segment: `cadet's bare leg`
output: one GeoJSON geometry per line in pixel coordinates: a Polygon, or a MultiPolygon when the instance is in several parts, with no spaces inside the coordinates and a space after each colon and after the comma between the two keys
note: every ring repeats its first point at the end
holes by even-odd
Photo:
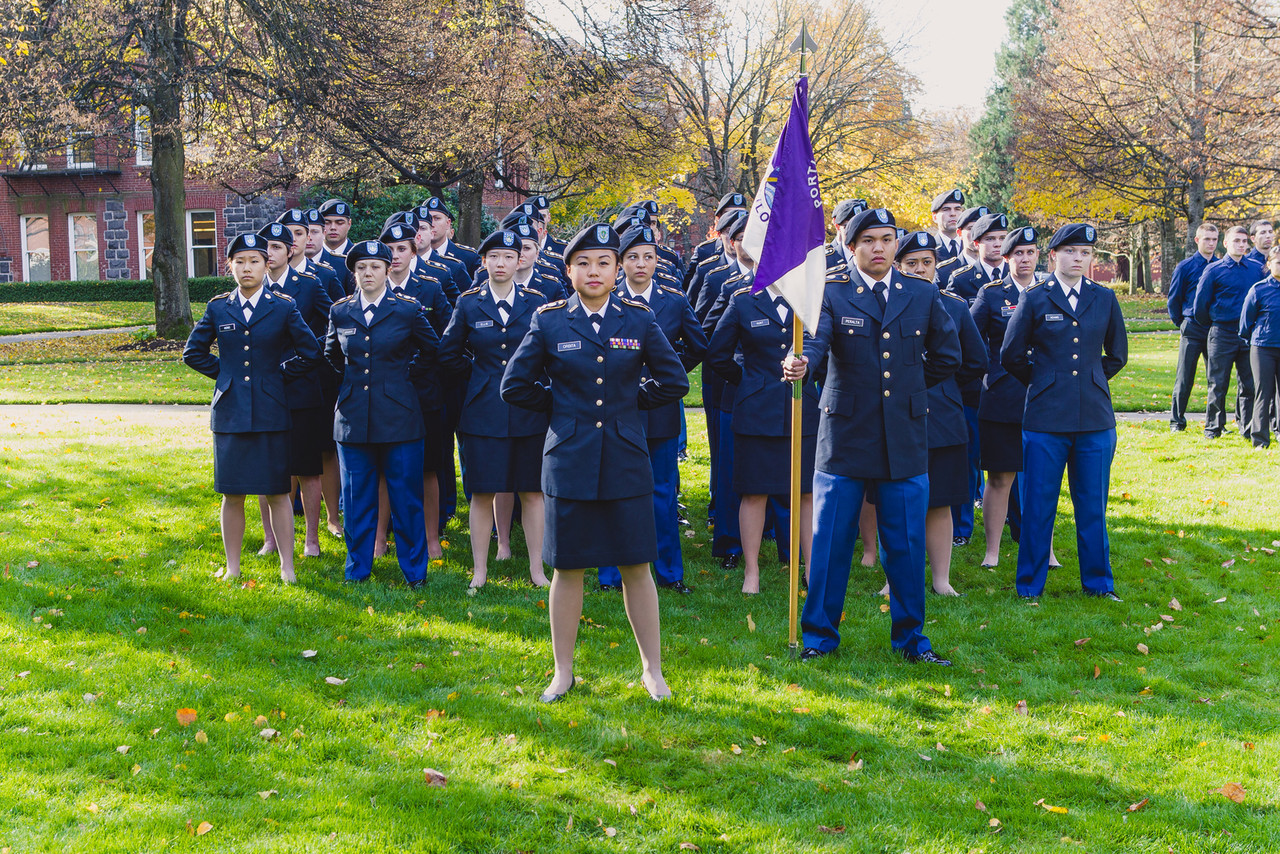
{"type": "MultiPolygon", "coordinates": [[[[660,626],[657,591],[649,563],[619,566],[622,585],[624,605],[637,642],[642,665],[642,681],[647,691],[656,699],[670,696],[671,692],[663,676],[661,665],[660,626]]],[[[581,587],[579,583],[578,588],[580,614],[581,587]]]]}

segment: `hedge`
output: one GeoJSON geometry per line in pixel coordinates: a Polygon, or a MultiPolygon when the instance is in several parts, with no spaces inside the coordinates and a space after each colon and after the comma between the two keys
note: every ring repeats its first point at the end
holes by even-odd
{"type": "MultiPolygon", "coordinates": [[[[153,280],[103,280],[0,284],[0,303],[42,303],[119,301],[152,303],[155,299],[153,280]]],[[[194,304],[206,302],[215,295],[232,289],[233,283],[229,277],[201,277],[188,279],[189,297],[194,304]]]]}

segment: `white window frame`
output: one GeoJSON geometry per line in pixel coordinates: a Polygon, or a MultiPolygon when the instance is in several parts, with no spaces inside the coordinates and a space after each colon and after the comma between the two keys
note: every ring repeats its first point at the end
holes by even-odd
{"type": "Polygon", "coordinates": [[[196,209],[186,211],[187,274],[189,278],[194,275],[194,252],[197,248],[202,249],[214,249],[214,261],[212,275],[217,275],[217,213],[212,210],[196,209]],[[194,244],[194,237],[193,216],[200,214],[207,214],[212,216],[214,221],[214,243],[210,245],[202,245],[198,247],[194,244]]]}
{"type": "MultiPolygon", "coordinates": [[[[145,223],[146,217],[151,216],[153,224],[152,229],[154,235],[154,211],[137,211],[137,227],[139,258],[139,279],[147,279],[152,274],[148,267],[145,223]]],[[[151,249],[154,254],[154,236],[151,249]]]]}
{"type": "Polygon", "coordinates": [[[152,139],[149,110],[145,107],[137,107],[134,111],[134,130],[135,164],[139,166],[152,166],[152,139]]]}
{"type": "Polygon", "coordinates": [[[87,161],[76,160],[76,153],[77,143],[87,139],[92,143],[94,142],[92,135],[87,132],[79,131],[69,134],[66,150],[66,166],[68,170],[77,170],[94,169],[96,165],[96,151],[91,151],[91,159],[87,161]]]}
{"type": "Polygon", "coordinates": [[[98,246],[98,218],[96,213],[88,211],[82,211],[67,214],[69,253],[69,273],[71,281],[84,281],[101,280],[101,257],[98,246]],[[79,268],[78,253],[79,251],[76,246],[75,221],[76,217],[91,217],[94,222],[94,244],[93,253],[95,257],[94,269],[91,276],[82,276],[79,268]]]}
{"type": "MultiPolygon", "coordinates": [[[[28,253],[28,221],[35,218],[44,218],[46,222],[46,227],[51,239],[51,221],[48,214],[33,214],[20,216],[20,238],[23,281],[28,282],[32,281],[30,273],[30,261],[28,253]]],[[[38,281],[52,281],[53,277],[52,262],[52,240],[48,238],[49,270],[49,278],[38,281]]]]}

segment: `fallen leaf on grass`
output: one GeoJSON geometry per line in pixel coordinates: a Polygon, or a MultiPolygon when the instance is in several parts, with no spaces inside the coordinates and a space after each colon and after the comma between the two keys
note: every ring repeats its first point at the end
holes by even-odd
{"type": "Polygon", "coordinates": [[[197,719],[197,714],[196,710],[188,708],[179,708],[176,713],[176,720],[184,727],[188,726],[197,719]]]}
{"type": "Polygon", "coordinates": [[[330,676],[325,678],[325,682],[330,685],[339,686],[346,684],[348,680],[336,677],[330,676]]]}
{"type": "Polygon", "coordinates": [[[135,776],[142,770],[140,764],[134,764],[131,768],[131,776],[135,776]]]}
{"type": "Polygon", "coordinates": [[[280,733],[276,730],[271,728],[263,728],[258,734],[260,738],[268,741],[273,739],[280,733]]]}
{"type": "Polygon", "coordinates": [[[1232,801],[1238,804],[1243,803],[1245,798],[1245,791],[1240,784],[1232,782],[1227,782],[1221,788],[1213,790],[1213,793],[1220,794],[1232,801]]]}
{"type": "Polygon", "coordinates": [[[202,836],[208,833],[213,829],[213,825],[207,821],[203,821],[194,829],[194,836],[202,836]]]}
{"type": "Polygon", "coordinates": [[[604,828],[604,832],[607,837],[612,838],[616,836],[618,831],[615,827],[609,827],[604,828]]]}
{"type": "Polygon", "coordinates": [[[504,738],[503,743],[508,746],[515,746],[518,741],[516,734],[509,734],[504,738]]]}
{"type": "Polygon", "coordinates": [[[300,655],[305,659],[310,659],[315,658],[317,654],[317,650],[303,650],[300,655]]]}
{"type": "Polygon", "coordinates": [[[730,751],[735,755],[741,755],[743,751],[741,747],[735,743],[730,745],[730,751]]]}
{"type": "Polygon", "coordinates": [[[818,828],[821,832],[829,834],[840,834],[844,833],[846,829],[844,825],[839,825],[834,827],[830,827],[823,825],[819,825],[818,828]]]}
{"type": "Polygon", "coordinates": [[[1222,597],[1213,601],[1214,604],[1219,604],[1224,603],[1227,601],[1227,597],[1222,597]]]}
{"type": "Polygon", "coordinates": [[[1255,744],[1251,742],[1243,742],[1242,745],[1243,749],[1251,751],[1255,749],[1255,744]]]}
{"type": "Polygon", "coordinates": [[[686,841],[679,843],[679,850],[687,850],[697,852],[702,851],[696,844],[686,841]]]}
{"type": "Polygon", "coordinates": [[[1182,607],[1179,601],[1175,597],[1169,603],[1169,607],[1173,610],[1178,612],[1182,611],[1182,607]]]}
{"type": "Polygon", "coordinates": [[[917,754],[922,760],[931,762],[933,758],[925,754],[917,754]]]}
{"type": "Polygon", "coordinates": [[[1045,810],[1057,814],[1067,814],[1069,808],[1047,804],[1043,798],[1037,801],[1035,805],[1040,806],[1045,810]]]}
{"type": "Polygon", "coordinates": [[[767,741],[758,736],[753,735],[752,738],[754,742],[757,746],[763,746],[767,744],[767,741]]]}
{"type": "Polygon", "coordinates": [[[1024,716],[1028,716],[1028,708],[1025,700],[1019,700],[1015,706],[1015,713],[1024,716]]]}
{"type": "Polygon", "coordinates": [[[890,610],[890,606],[886,603],[882,603],[879,607],[881,612],[886,613],[890,610]]]}
{"type": "Polygon", "coordinates": [[[991,818],[988,823],[989,826],[993,828],[998,828],[1001,826],[1001,822],[995,818],[991,818]]]}
{"type": "Polygon", "coordinates": [[[266,725],[268,721],[267,717],[264,715],[260,715],[255,718],[254,726],[258,727],[262,727],[266,725]]]}
{"type": "Polygon", "coordinates": [[[130,749],[130,745],[121,745],[116,748],[117,752],[123,755],[128,753],[130,749]]]}
{"type": "Polygon", "coordinates": [[[201,730],[196,733],[195,738],[196,743],[203,744],[207,744],[209,739],[205,731],[201,730]]]}
{"type": "Polygon", "coordinates": [[[269,798],[274,795],[278,795],[278,791],[274,789],[269,790],[261,791],[256,792],[261,799],[265,800],[269,798]]]}
{"type": "Polygon", "coordinates": [[[88,811],[96,815],[100,810],[99,806],[95,803],[90,803],[84,808],[88,811]]]}
{"type": "Polygon", "coordinates": [[[1149,649],[1146,645],[1142,643],[1138,643],[1136,648],[1141,654],[1145,655],[1149,655],[1149,649]]]}
{"type": "Polygon", "coordinates": [[[1077,639],[1074,643],[1076,647],[1082,647],[1092,639],[1089,637],[1084,637],[1086,638],[1077,639]]]}
{"type": "Polygon", "coordinates": [[[1221,566],[1224,568],[1229,568],[1233,566],[1236,562],[1234,558],[1229,560],[1222,563],[1221,566]]]}
{"type": "Polygon", "coordinates": [[[1099,678],[1101,673],[1100,667],[1098,665],[1094,665],[1093,677],[1095,680],[1099,678]]]}
{"type": "Polygon", "coordinates": [[[617,762],[612,759],[604,759],[603,762],[612,766],[613,767],[617,768],[617,762]]]}
{"type": "Polygon", "coordinates": [[[1138,802],[1129,805],[1127,809],[1128,812],[1135,812],[1141,809],[1148,804],[1150,798],[1145,798],[1138,802]]]}
{"type": "Polygon", "coordinates": [[[34,569],[39,567],[39,562],[34,560],[27,563],[26,568],[30,569],[34,569]]]}
{"type": "Polygon", "coordinates": [[[424,776],[424,781],[428,786],[437,787],[446,787],[448,781],[446,775],[433,768],[424,768],[423,772],[424,776]]]}
{"type": "Polygon", "coordinates": [[[1161,560],[1167,565],[1176,565],[1177,561],[1173,559],[1166,557],[1162,557],[1161,560]]]}

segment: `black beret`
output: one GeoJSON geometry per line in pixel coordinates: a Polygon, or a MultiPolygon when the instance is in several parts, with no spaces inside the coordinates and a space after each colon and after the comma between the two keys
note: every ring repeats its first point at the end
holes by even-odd
{"type": "Polygon", "coordinates": [[[306,227],[309,223],[305,212],[301,209],[296,208],[292,208],[285,211],[277,218],[276,222],[287,226],[292,225],[306,227]]]}
{"type": "Polygon", "coordinates": [[[857,199],[846,199],[838,203],[833,210],[832,219],[837,225],[844,226],[855,216],[867,208],[865,200],[857,199]]]}
{"type": "Polygon", "coordinates": [[[545,213],[535,205],[529,202],[525,202],[512,209],[511,214],[521,214],[536,222],[545,222],[545,213]]]}
{"type": "Polygon", "coordinates": [[[620,244],[618,234],[606,223],[596,223],[579,231],[568,243],[563,254],[565,261],[569,262],[574,254],[578,252],[600,249],[605,249],[618,253],[620,244]]]}
{"type": "Polygon", "coordinates": [[[420,218],[428,220],[433,212],[438,212],[443,214],[453,221],[454,216],[451,210],[438,197],[430,196],[417,206],[417,212],[420,218]]]}
{"type": "Polygon", "coordinates": [[[414,241],[416,233],[416,226],[405,222],[395,222],[390,224],[384,229],[379,238],[382,243],[387,244],[395,242],[414,241]]]}
{"type": "Polygon", "coordinates": [[[1012,254],[1017,247],[1027,245],[1036,246],[1037,234],[1035,229],[1029,226],[1014,229],[1008,233],[1001,247],[1001,254],[1006,257],[1012,254]]]}
{"type": "Polygon", "coordinates": [[[1093,226],[1082,223],[1070,223],[1059,228],[1050,239],[1047,247],[1050,252],[1063,246],[1074,245],[1093,245],[1096,241],[1096,230],[1093,226]]]}
{"type": "Polygon", "coordinates": [[[645,211],[652,216],[656,216],[659,211],[658,201],[651,199],[638,202],[633,207],[637,210],[641,210],[645,211]]]}
{"type": "Polygon", "coordinates": [[[744,232],[749,220],[749,216],[745,211],[741,211],[739,216],[734,219],[722,234],[732,240],[741,236],[744,232]]]}
{"type": "Polygon", "coordinates": [[[400,211],[392,214],[385,220],[383,226],[384,230],[388,228],[392,225],[399,224],[407,226],[416,231],[420,221],[416,209],[408,211],[400,211]]]}
{"type": "Polygon", "coordinates": [[[522,224],[529,225],[533,221],[526,215],[518,211],[513,211],[504,217],[499,226],[504,229],[510,229],[517,225],[522,224]]]}
{"type": "Polygon", "coordinates": [[[958,224],[958,229],[964,229],[968,227],[984,216],[990,213],[989,208],[985,206],[978,206],[967,209],[963,212],[960,220],[958,224]]]}
{"type": "Polygon", "coordinates": [[[653,214],[646,208],[638,206],[628,206],[621,211],[615,221],[615,227],[617,222],[632,219],[638,220],[643,224],[647,225],[652,223],[653,218],[653,214]]]}
{"type": "Polygon", "coordinates": [[[901,261],[906,255],[920,251],[933,251],[936,255],[939,245],[938,239],[931,233],[923,231],[916,231],[901,237],[899,241],[899,246],[895,255],[895,261],[901,261]]]}
{"type": "Polygon", "coordinates": [[[522,218],[522,221],[516,223],[506,228],[511,231],[517,234],[522,240],[526,240],[538,243],[540,238],[536,230],[527,219],[522,218]]]}
{"type": "Polygon", "coordinates": [[[361,260],[371,259],[380,260],[390,266],[392,259],[391,249],[384,243],[380,241],[362,241],[355,244],[346,257],[345,263],[348,270],[354,271],[356,263],[361,260]]]}
{"type": "Polygon", "coordinates": [[[624,216],[620,215],[614,222],[613,227],[620,235],[636,227],[644,226],[648,224],[647,220],[635,214],[628,214],[624,216]]]}
{"type": "Polygon", "coordinates": [[[628,250],[637,246],[650,245],[657,246],[655,234],[651,227],[642,224],[628,229],[620,236],[619,253],[624,256],[628,250]]]}
{"type": "Polygon", "coordinates": [[[958,188],[946,192],[939,195],[934,198],[931,204],[931,212],[936,213],[946,204],[955,203],[964,204],[964,193],[958,188]]]}
{"type": "Polygon", "coordinates": [[[512,230],[506,229],[500,229],[494,231],[483,240],[477,250],[481,256],[492,250],[503,249],[519,253],[522,247],[521,236],[512,230]]]}
{"type": "Polygon", "coordinates": [[[316,225],[323,226],[323,218],[317,209],[307,209],[303,214],[305,223],[309,226],[316,225]]]}
{"type": "Polygon", "coordinates": [[[252,232],[246,232],[238,235],[228,244],[227,253],[227,258],[231,258],[240,251],[256,251],[266,257],[267,253],[267,241],[252,232]]]}
{"type": "Polygon", "coordinates": [[[350,204],[340,199],[330,199],[322,204],[319,209],[319,213],[321,217],[337,217],[350,218],[352,213],[350,204]]]}
{"type": "Polygon", "coordinates": [[[980,218],[970,229],[970,239],[975,242],[979,240],[988,233],[994,231],[1008,231],[1009,227],[1008,220],[1004,214],[996,213],[991,213],[980,218]]]}
{"type": "Polygon", "coordinates": [[[734,207],[745,208],[747,203],[745,195],[739,192],[731,192],[722,197],[715,211],[716,216],[719,216],[728,208],[734,207]]]}
{"type": "Polygon", "coordinates": [[[528,201],[534,205],[538,209],[542,211],[547,211],[549,208],[549,201],[546,195],[540,194],[529,199],[528,201]]]}
{"type": "Polygon", "coordinates": [[[726,233],[732,226],[737,218],[741,217],[745,218],[747,214],[744,210],[734,210],[720,216],[716,224],[716,231],[721,234],[726,233]]]}
{"type": "Polygon", "coordinates": [[[293,234],[287,226],[278,222],[274,222],[265,226],[258,231],[258,236],[268,240],[282,243],[292,248],[294,242],[293,234]]]}
{"type": "Polygon", "coordinates": [[[896,222],[892,213],[885,208],[876,208],[860,212],[846,227],[846,232],[845,236],[847,244],[853,244],[859,234],[864,231],[873,228],[887,227],[894,228],[896,234],[896,222]]]}

